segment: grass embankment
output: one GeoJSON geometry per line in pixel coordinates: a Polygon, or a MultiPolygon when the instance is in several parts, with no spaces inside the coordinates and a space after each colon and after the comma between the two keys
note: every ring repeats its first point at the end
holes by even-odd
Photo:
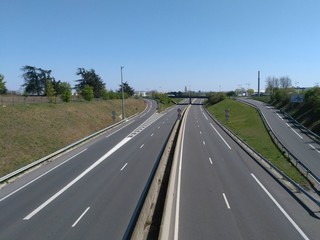
{"type": "Polygon", "coordinates": [[[222,123],[223,123],[238,136],[263,156],[269,160],[280,169],[288,176],[296,182],[303,186],[308,187],[309,185],[308,181],[301,174],[289,161],[275,145],[267,131],[256,109],[249,106],[230,99],[226,99],[208,108],[209,112],[217,118],[222,123]],[[228,122],[225,121],[225,108],[230,110],[229,114],[230,116],[228,122]]]}
{"type": "MultiPolygon", "coordinates": [[[[120,121],[121,109],[121,100],[110,100],[108,101],[78,102],[72,102],[65,104],[51,104],[47,103],[26,105],[22,104],[18,105],[9,105],[5,107],[0,106],[0,176],[3,176],[33,161],[41,158],[76,141],[108,126],[113,124],[112,115],[112,111],[115,111],[117,116],[116,121],[120,121]]],[[[129,99],[125,101],[125,112],[127,116],[143,111],[146,105],[143,100],[129,99]]]]}

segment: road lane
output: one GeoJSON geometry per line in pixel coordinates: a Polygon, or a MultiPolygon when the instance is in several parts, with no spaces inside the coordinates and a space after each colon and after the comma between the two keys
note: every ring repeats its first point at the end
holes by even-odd
{"type": "Polygon", "coordinates": [[[203,116],[199,106],[192,106],[187,117],[181,178],[179,229],[179,239],[309,239],[316,239],[319,220],[312,217],[297,203],[295,199],[284,190],[281,185],[260,168],[257,164],[212,121],[203,116]],[[286,212],[286,215],[280,210],[254,178],[252,174],[257,178],[286,212]],[[219,133],[212,129],[211,122],[219,133]],[[224,142],[219,135],[225,138],[224,142]]]}
{"type": "MultiPolygon", "coordinates": [[[[86,144],[87,149],[69,161],[0,202],[1,215],[0,220],[0,239],[99,239],[109,237],[115,239],[122,238],[136,206],[151,170],[177,116],[174,109],[163,114],[159,114],[159,118],[137,130],[138,126],[152,115],[153,110],[141,118],[137,117],[133,123],[115,133],[109,131],[110,137],[101,136],[86,144]],[[29,216],[32,212],[61,190],[103,156],[114,148],[119,141],[129,135],[132,139],[111,154],[66,189],[45,205],[40,210],[29,216]],[[145,147],[140,148],[143,143],[145,147]],[[132,127],[136,127],[134,132],[132,127]]],[[[7,186],[6,193],[11,192],[7,189],[15,184],[7,186]]],[[[5,195],[2,190],[1,188],[1,196],[5,195]]],[[[27,178],[28,174],[20,180],[27,178]]],[[[150,107],[155,110],[155,105],[150,107]]]]}
{"type": "Polygon", "coordinates": [[[279,110],[266,104],[262,102],[246,98],[240,100],[255,105],[263,114],[271,127],[274,133],[290,152],[315,173],[320,178],[320,145],[292,124],[289,119],[286,119],[279,110]]]}

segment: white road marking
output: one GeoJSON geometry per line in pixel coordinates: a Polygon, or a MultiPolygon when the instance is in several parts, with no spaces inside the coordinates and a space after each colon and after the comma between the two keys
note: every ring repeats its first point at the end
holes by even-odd
{"type": "Polygon", "coordinates": [[[122,171],[128,164],[127,162],[121,169],[120,171],[122,171]]]}
{"type": "Polygon", "coordinates": [[[200,132],[200,136],[202,134],[201,130],[200,132]]]}
{"type": "Polygon", "coordinates": [[[209,160],[211,164],[213,164],[212,160],[209,156],[209,160]]]}
{"type": "Polygon", "coordinates": [[[223,195],[223,196],[228,209],[230,209],[230,205],[229,204],[226,196],[224,192],[223,195]]]}
{"type": "Polygon", "coordinates": [[[302,139],[304,138],[296,132],[288,123],[285,124],[297,135],[302,139]]]}
{"type": "Polygon", "coordinates": [[[160,129],[160,126],[158,126],[158,129],[160,129]]]}
{"type": "Polygon", "coordinates": [[[283,119],[277,112],[276,114],[282,121],[283,119]]]}
{"type": "Polygon", "coordinates": [[[153,133],[149,136],[153,136],[155,134],[153,133]]]}
{"type": "Polygon", "coordinates": [[[142,131],[141,127],[145,128],[158,119],[158,116],[155,120],[153,115],[150,117],[136,129],[125,138],[116,145],[105,154],[101,157],[84,171],[74,179],[52,196],[46,201],[43,203],[23,219],[24,220],[28,220],[31,218],[49,204],[68,189],[82,178],[101,163],[107,158],[115,152],[129,141],[135,136],[142,131]]]}
{"type": "Polygon", "coordinates": [[[181,139],[182,139],[179,157],[179,163],[178,176],[177,191],[176,206],[175,217],[174,236],[174,240],[178,240],[179,228],[179,220],[180,202],[181,183],[182,164],[183,157],[184,139],[186,123],[188,112],[190,108],[189,107],[186,113],[185,112],[185,116],[183,119],[184,123],[183,128],[181,139]]]}
{"type": "Polygon", "coordinates": [[[205,145],[205,141],[203,141],[203,145],[205,145]]]}
{"type": "Polygon", "coordinates": [[[252,172],[251,174],[252,176],[255,180],[269,197],[274,203],[278,208],[284,215],[294,227],[305,240],[309,239],[306,235],[287,213],[276,200],[264,186],[255,176],[252,172]]]}
{"type": "Polygon", "coordinates": [[[93,169],[97,166],[121,147],[127,143],[127,142],[133,138],[125,138],[114,147],[110,150],[104,155],[100,158],[88,168],[79,175],[56,193],[38,207],[24,218],[22,219],[24,220],[28,220],[31,218],[49,204],[64,192],[77,182],[93,169]]]}
{"type": "Polygon", "coordinates": [[[12,195],[26,187],[37,180],[44,176],[55,169],[66,163],[75,157],[79,155],[88,149],[85,149],[81,151],[68,159],[54,167],[49,170],[36,178],[22,186],[9,194],[4,197],[0,199],[0,202],[4,200],[12,195]]]}
{"type": "Polygon", "coordinates": [[[320,151],[316,149],[313,145],[310,144],[308,145],[320,154],[320,151]]]}
{"type": "Polygon", "coordinates": [[[231,148],[229,145],[224,139],[213,125],[214,124],[210,123],[211,126],[216,132],[223,141],[227,146],[230,150],[231,148]]]}
{"type": "Polygon", "coordinates": [[[207,121],[208,119],[208,117],[204,114],[206,113],[202,112],[204,116],[206,119],[207,121]]]}
{"type": "Polygon", "coordinates": [[[140,149],[144,147],[144,145],[143,143],[140,147],[140,149]]]}
{"type": "Polygon", "coordinates": [[[72,228],[76,226],[77,224],[81,219],[87,212],[90,208],[89,206],[80,216],[75,222],[72,226],[72,228]]]}

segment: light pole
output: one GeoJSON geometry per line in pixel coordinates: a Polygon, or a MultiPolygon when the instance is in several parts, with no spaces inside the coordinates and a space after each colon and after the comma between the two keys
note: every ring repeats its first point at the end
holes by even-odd
{"type": "Polygon", "coordinates": [[[125,119],[124,102],[124,94],[123,83],[123,79],[122,68],[123,70],[124,66],[119,67],[121,68],[121,84],[122,98],[122,119],[125,119]]]}

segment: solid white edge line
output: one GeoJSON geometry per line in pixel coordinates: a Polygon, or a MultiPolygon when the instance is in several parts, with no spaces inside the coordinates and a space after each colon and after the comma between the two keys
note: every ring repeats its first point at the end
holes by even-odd
{"type": "Polygon", "coordinates": [[[225,140],[220,134],[217,130],[213,125],[214,124],[210,123],[211,126],[216,132],[223,141],[227,146],[230,150],[231,148],[227,142],[225,140]]]}
{"type": "Polygon", "coordinates": [[[81,219],[87,212],[90,208],[89,206],[80,216],[74,223],[72,226],[72,228],[76,226],[77,224],[81,219]]]}
{"type": "Polygon", "coordinates": [[[97,166],[116,151],[122,146],[128,142],[132,138],[125,138],[114,147],[110,150],[104,155],[100,158],[88,168],[79,175],[56,193],[38,207],[24,218],[22,219],[24,220],[28,220],[31,218],[49,204],[55,199],[59,196],[69,188],[77,182],[93,169],[97,166]]]}
{"type": "Polygon", "coordinates": [[[228,209],[231,209],[226,196],[224,192],[223,195],[223,196],[228,209]]]}
{"type": "Polygon", "coordinates": [[[49,173],[55,169],[66,163],[75,157],[79,155],[85,151],[87,150],[87,148],[74,155],[68,159],[52,168],[46,172],[42,174],[36,178],[27,183],[14,191],[4,197],[0,199],[0,202],[4,200],[12,195],[26,187],[37,180],[49,173]]]}
{"type": "Polygon", "coordinates": [[[289,221],[299,233],[303,238],[303,239],[307,240],[309,239],[306,235],[287,213],[276,200],[264,186],[255,176],[252,172],[251,174],[252,176],[255,180],[269,197],[289,221]]]}
{"type": "Polygon", "coordinates": [[[176,207],[175,216],[175,220],[174,225],[175,223],[174,230],[174,240],[178,240],[179,228],[179,219],[180,203],[180,199],[181,183],[182,161],[183,157],[184,139],[186,124],[186,120],[189,108],[185,114],[185,116],[183,119],[184,122],[182,134],[181,138],[182,138],[180,151],[179,164],[178,178],[177,189],[176,207]]]}
{"type": "Polygon", "coordinates": [[[121,168],[120,172],[121,171],[126,167],[128,163],[127,163],[121,168]]]}

